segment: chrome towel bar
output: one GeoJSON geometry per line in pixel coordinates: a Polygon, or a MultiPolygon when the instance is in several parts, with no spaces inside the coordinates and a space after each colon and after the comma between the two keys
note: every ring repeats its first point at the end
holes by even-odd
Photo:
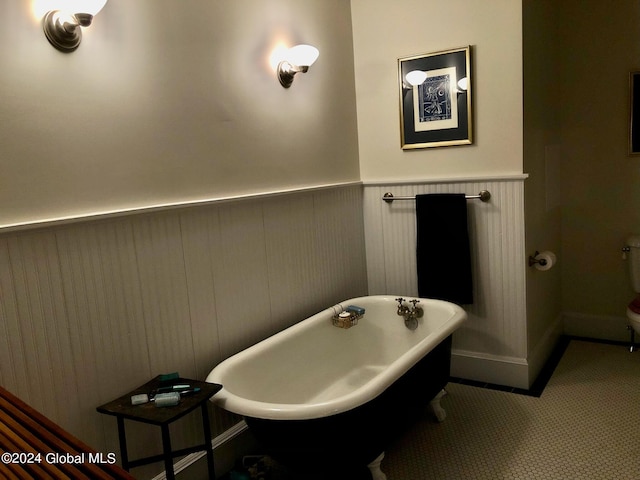
{"type": "MultiPolygon", "coordinates": [[[[395,200],[415,200],[415,196],[400,196],[396,197],[390,192],[386,192],[381,199],[387,203],[391,203],[395,200]]],[[[464,198],[468,199],[479,199],[483,202],[487,202],[491,199],[491,194],[488,190],[483,190],[477,195],[469,195],[464,198]]]]}

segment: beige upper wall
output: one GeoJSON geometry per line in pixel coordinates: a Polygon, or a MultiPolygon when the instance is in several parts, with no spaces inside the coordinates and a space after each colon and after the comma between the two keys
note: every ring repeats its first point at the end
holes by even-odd
{"type": "Polygon", "coordinates": [[[561,311],[561,265],[564,261],[561,251],[561,196],[562,188],[560,171],[562,162],[559,115],[555,113],[561,103],[559,83],[558,33],[564,24],[559,22],[556,10],[557,0],[523,0],[524,135],[524,167],[529,176],[525,184],[525,214],[527,255],[533,255],[536,251],[551,250],[558,256],[560,264],[549,271],[539,271],[533,268],[527,268],[527,338],[530,352],[535,353],[535,347],[549,340],[550,332],[556,327],[561,311]]]}
{"type": "Polygon", "coordinates": [[[519,0],[495,0],[490,4],[468,0],[434,2],[366,0],[286,0],[218,2],[151,0],[111,0],[86,31],[79,50],[66,56],[52,48],[43,36],[39,19],[31,12],[36,0],[1,1],[6,26],[0,30],[0,87],[0,155],[3,163],[0,178],[0,226],[71,216],[357,180],[383,180],[522,174],[521,8],[519,0]],[[399,146],[397,57],[463,46],[474,46],[475,145],[403,152],[399,146]],[[290,45],[303,42],[315,44],[321,52],[318,62],[287,91],[279,85],[268,62],[269,54],[280,40],[290,45]],[[353,72],[354,50],[357,81],[359,126],[357,122],[353,72]]]}
{"type": "MultiPolygon", "coordinates": [[[[629,71],[640,70],[640,4],[634,0],[617,0],[613,2],[566,0],[557,4],[560,28],[560,65],[562,105],[557,111],[561,121],[563,181],[562,264],[563,311],[625,318],[625,311],[634,294],[630,286],[626,263],[621,258],[621,249],[628,235],[640,232],[640,156],[628,157],[629,71]]],[[[620,327],[619,334],[626,339],[626,331],[620,327]]]]}
{"type": "Polygon", "coordinates": [[[391,2],[387,0],[351,0],[352,8],[361,177],[365,181],[388,180],[415,180],[439,178],[523,174],[522,131],[522,9],[520,0],[493,0],[489,2],[473,0],[402,0],[391,2]],[[451,49],[472,44],[474,57],[473,61],[475,145],[402,151],[400,147],[399,106],[397,59],[405,56],[451,49]]]}
{"type": "Polygon", "coordinates": [[[529,309],[528,322],[531,339],[543,332],[545,312],[555,311],[623,321],[617,322],[600,321],[600,332],[586,331],[576,333],[623,339],[629,338],[623,327],[626,307],[634,295],[629,284],[628,265],[621,257],[621,249],[628,235],[640,232],[640,157],[629,157],[627,150],[629,119],[629,72],[640,69],[640,6],[636,0],[618,0],[609,3],[598,0],[527,0],[524,19],[526,27],[525,64],[525,167],[530,176],[527,182],[527,241],[529,250],[557,248],[558,263],[554,270],[547,272],[528,271],[528,298],[533,308],[529,309]],[[559,290],[561,294],[561,308],[556,307],[559,290]]]}
{"type": "Polygon", "coordinates": [[[36,0],[1,0],[4,24],[0,32],[0,206],[0,226],[46,219],[149,206],[359,180],[350,6],[348,0],[244,0],[208,2],[193,0],[111,0],[86,31],[78,51],[64,55],[50,46],[43,34],[39,18],[31,12],[36,0]],[[279,42],[286,44],[311,43],[321,51],[318,62],[288,90],[281,87],[269,63],[269,55],[279,42]]]}

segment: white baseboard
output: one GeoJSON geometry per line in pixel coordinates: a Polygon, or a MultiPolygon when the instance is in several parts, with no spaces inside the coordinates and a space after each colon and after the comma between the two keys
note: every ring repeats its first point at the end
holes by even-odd
{"type": "Polygon", "coordinates": [[[538,376],[540,372],[550,357],[560,338],[564,334],[563,319],[562,313],[556,319],[556,321],[551,324],[542,337],[534,347],[528,357],[529,371],[529,381],[531,385],[538,376]]]}
{"type": "MultiPolygon", "coordinates": [[[[216,454],[219,449],[230,444],[234,440],[235,440],[243,434],[248,431],[248,427],[243,420],[214,438],[211,441],[214,452],[214,458],[217,476],[218,472],[225,472],[229,470],[233,467],[233,463],[235,459],[243,455],[225,455],[226,459],[216,454]]],[[[207,456],[205,451],[190,454],[174,463],[174,472],[176,475],[194,464],[199,460],[207,456]]],[[[151,479],[153,480],[166,480],[166,473],[162,472],[151,479]]]]}
{"type": "Polygon", "coordinates": [[[563,312],[556,320],[532,349],[527,359],[502,356],[459,350],[452,350],[451,376],[483,382],[528,389],[536,378],[549,358],[561,335],[565,335],[615,341],[626,342],[630,341],[630,334],[627,328],[628,323],[626,317],[592,315],[573,312],[563,312]]]}
{"type": "Polygon", "coordinates": [[[595,315],[572,312],[563,312],[563,320],[564,332],[566,335],[606,340],[627,342],[630,338],[630,334],[627,328],[628,322],[626,316],[611,316],[595,315]]]}
{"type": "Polygon", "coordinates": [[[453,350],[451,361],[451,375],[455,377],[500,385],[508,386],[525,389],[529,389],[529,367],[526,359],[513,357],[499,356],[475,352],[460,350],[453,350]]]}

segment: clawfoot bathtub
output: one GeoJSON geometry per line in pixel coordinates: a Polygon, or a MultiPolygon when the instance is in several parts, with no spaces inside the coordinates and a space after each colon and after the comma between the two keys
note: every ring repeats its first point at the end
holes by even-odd
{"type": "Polygon", "coordinates": [[[206,381],[223,384],[223,389],[211,399],[218,406],[245,417],[248,426],[274,458],[298,468],[308,465],[323,466],[336,473],[368,466],[374,480],[386,479],[380,468],[384,450],[392,439],[417,416],[423,407],[430,403],[438,420],[444,420],[445,413],[438,403],[449,376],[452,334],[468,317],[458,305],[438,300],[418,299],[424,313],[409,329],[399,314],[394,296],[369,296],[347,300],[314,315],[287,329],[225,360],[212,370],[206,381]],[[333,320],[350,306],[362,307],[366,311],[351,328],[338,328],[333,320]]]}

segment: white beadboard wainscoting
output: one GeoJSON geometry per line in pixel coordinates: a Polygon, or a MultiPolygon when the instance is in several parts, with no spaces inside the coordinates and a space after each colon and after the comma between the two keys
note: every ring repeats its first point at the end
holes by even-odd
{"type": "MultiPolygon", "coordinates": [[[[157,375],[177,371],[184,377],[202,379],[223,359],[284,328],[342,300],[367,294],[361,183],[357,183],[185,207],[20,230],[0,231],[0,384],[99,451],[119,453],[115,418],[98,414],[96,407],[134,388],[157,375]]],[[[161,452],[159,428],[128,421],[127,428],[130,459],[161,452]]],[[[172,424],[172,443],[175,449],[202,442],[199,413],[172,424]]],[[[235,416],[213,409],[214,436],[240,421],[235,416]]],[[[162,469],[161,465],[134,469],[136,477],[148,478],[162,469]]]]}
{"type": "Polygon", "coordinates": [[[531,380],[527,359],[526,293],[525,276],[526,261],[524,227],[524,182],[526,174],[499,178],[448,180],[418,183],[366,183],[364,194],[365,235],[369,293],[417,296],[415,202],[411,200],[395,201],[389,204],[381,200],[385,192],[391,192],[395,196],[411,196],[428,193],[463,193],[476,196],[482,189],[491,192],[491,200],[485,204],[478,199],[468,199],[468,219],[473,273],[474,305],[465,306],[469,319],[454,335],[452,366],[452,375],[464,378],[528,389],[531,380]]]}

